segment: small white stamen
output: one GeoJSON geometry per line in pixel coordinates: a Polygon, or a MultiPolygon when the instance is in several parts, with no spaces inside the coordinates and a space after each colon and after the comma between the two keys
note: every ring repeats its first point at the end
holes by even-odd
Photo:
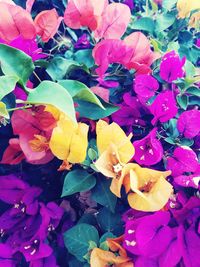
{"type": "Polygon", "coordinates": [[[129,229],[128,232],[128,234],[132,234],[136,231],[134,230],[133,230],[129,229]]]}
{"type": "Polygon", "coordinates": [[[153,150],[151,149],[149,149],[149,152],[152,156],[153,154],[153,150]]]}
{"type": "Polygon", "coordinates": [[[36,253],[36,249],[32,249],[34,250],[31,252],[30,251],[30,255],[34,255],[36,253]]]}
{"type": "Polygon", "coordinates": [[[137,243],[133,240],[134,241],[125,240],[127,246],[135,246],[136,244],[137,243]]]}
{"type": "Polygon", "coordinates": [[[120,173],[118,172],[122,171],[122,165],[119,163],[115,165],[113,165],[113,168],[115,173],[120,173]]]}
{"type": "Polygon", "coordinates": [[[193,180],[194,184],[198,187],[200,181],[200,177],[195,177],[191,180],[193,180]]]}
{"type": "Polygon", "coordinates": [[[139,147],[141,148],[139,149],[144,150],[144,147],[142,146],[139,147]]]}
{"type": "Polygon", "coordinates": [[[145,158],[144,154],[140,159],[140,160],[144,160],[145,158]]]}
{"type": "Polygon", "coordinates": [[[29,244],[28,246],[24,246],[24,249],[27,250],[31,248],[31,246],[29,244]]]}

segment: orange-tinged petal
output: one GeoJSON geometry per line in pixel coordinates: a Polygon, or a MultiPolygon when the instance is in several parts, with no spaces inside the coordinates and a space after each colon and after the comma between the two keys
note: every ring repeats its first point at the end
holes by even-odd
{"type": "Polygon", "coordinates": [[[126,250],[122,247],[121,243],[122,245],[123,239],[123,235],[120,236],[116,238],[107,238],[107,242],[108,246],[113,252],[117,252],[118,250],[119,255],[124,257],[128,257],[127,256],[126,250]]]}
{"type": "Polygon", "coordinates": [[[55,8],[50,10],[45,10],[39,13],[36,17],[34,21],[35,23],[37,34],[42,37],[41,38],[43,42],[48,42],[50,38],[52,38],[56,33],[58,29],[63,18],[58,16],[56,9],[55,8]]]}
{"type": "Polygon", "coordinates": [[[133,190],[136,193],[130,193],[128,196],[128,201],[131,207],[137,210],[153,212],[153,211],[157,211],[163,208],[167,202],[170,196],[173,192],[173,188],[171,184],[170,183],[166,181],[164,177],[160,177],[153,185],[151,189],[147,192],[142,192],[138,189],[133,190]]]}
{"type": "MultiPolygon", "coordinates": [[[[125,263],[129,261],[129,258],[125,257],[117,256],[113,253],[109,251],[105,251],[101,249],[97,248],[94,248],[92,251],[91,255],[90,262],[91,267],[106,267],[109,263],[112,264],[117,267],[120,263],[121,264],[125,263]]],[[[122,264],[121,266],[123,266],[122,264]]]]}
{"type": "Polygon", "coordinates": [[[79,123],[78,126],[78,127],[72,137],[72,139],[70,145],[70,152],[68,157],[67,160],[72,163],[80,163],[84,161],[86,157],[87,148],[88,144],[88,134],[89,126],[83,123],[79,123]]]}
{"type": "Polygon", "coordinates": [[[198,12],[196,12],[193,14],[192,15],[189,22],[189,26],[195,28],[200,26],[200,11],[198,12]]]}
{"type": "Polygon", "coordinates": [[[122,129],[121,129],[119,125],[113,122],[113,123],[109,125],[105,121],[101,120],[97,123],[96,129],[97,135],[97,146],[100,154],[102,154],[109,146],[112,142],[117,148],[117,149],[121,163],[126,163],[133,157],[134,153],[134,148],[131,142],[129,136],[128,138],[122,129]]]}
{"type": "Polygon", "coordinates": [[[63,113],[58,109],[54,106],[52,105],[46,105],[45,107],[45,111],[50,112],[53,116],[55,119],[56,120],[58,121],[61,115],[64,116],[64,113],[63,113]]]}
{"type": "Polygon", "coordinates": [[[58,158],[62,160],[66,160],[68,158],[70,151],[70,146],[73,134],[76,129],[77,125],[65,116],[64,116],[58,121],[57,125],[58,126],[54,128],[50,141],[49,146],[53,154],[58,158]]]}

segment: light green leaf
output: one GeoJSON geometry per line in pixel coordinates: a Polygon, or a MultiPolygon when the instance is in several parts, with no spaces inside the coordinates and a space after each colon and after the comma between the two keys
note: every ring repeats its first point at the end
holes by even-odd
{"type": "Polygon", "coordinates": [[[95,186],[96,182],[96,178],[91,174],[84,170],[76,169],[76,170],[69,172],[65,177],[62,193],[62,197],[68,196],[78,192],[83,192],[89,190],[95,186]]]}
{"type": "Polygon", "coordinates": [[[64,241],[65,245],[69,252],[70,253],[76,257],[79,261],[83,262],[85,261],[83,257],[88,253],[88,249],[91,241],[95,242],[98,246],[99,238],[99,236],[97,231],[95,227],[88,224],[78,224],[66,232],[64,234],[64,241]]]}
{"type": "Polygon", "coordinates": [[[0,44],[0,59],[2,72],[6,75],[10,75],[13,76],[18,77],[19,81],[19,82],[22,86],[26,86],[25,85],[28,80],[34,69],[34,65],[31,58],[26,54],[23,52],[19,50],[3,44],[0,44]]]}
{"type": "Polygon", "coordinates": [[[76,121],[74,105],[72,98],[65,88],[58,84],[50,81],[42,81],[34,90],[30,92],[27,100],[29,103],[36,104],[49,104],[53,105],[68,116],[74,121],[76,121]]]}
{"type": "Polygon", "coordinates": [[[90,68],[94,66],[94,60],[92,56],[92,49],[85,49],[81,50],[78,50],[74,55],[74,57],[75,61],[76,61],[81,64],[85,64],[88,68],[90,68]]]}
{"type": "Polygon", "coordinates": [[[97,105],[103,109],[105,109],[101,102],[95,94],[84,84],[78,81],[72,80],[60,80],[59,83],[61,85],[65,88],[67,89],[67,90],[74,99],[75,100],[81,100],[92,103],[97,105]]]}
{"type": "Polygon", "coordinates": [[[152,18],[148,17],[143,17],[133,22],[131,26],[131,29],[138,30],[143,30],[148,32],[152,34],[154,31],[155,27],[155,23],[152,18]]]}
{"type": "Polygon", "coordinates": [[[6,107],[5,103],[4,103],[0,101],[0,117],[2,117],[6,119],[9,119],[10,117],[6,107]]]}
{"type": "Polygon", "coordinates": [[[0,79],[0,100],[6,95],[13,91],[18,80],[19,79],[15,76],[10,76],[6,75],[8,76],[1,76],[0,79]]]}

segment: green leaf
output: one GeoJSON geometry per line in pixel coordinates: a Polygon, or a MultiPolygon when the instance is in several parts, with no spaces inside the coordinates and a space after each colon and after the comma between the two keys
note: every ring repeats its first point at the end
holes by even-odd
{"type": "Polygon", "coordinates": [[[170,10],[174,7],[177,2],[177,0],[163,0],[162,5],[163,8],[169,10],[170,10]]]}
{"type": "Polygon", "coordinates": [[[92,49],[82,49],[84,50],[80,50],[75,53],[74,56],[75,61],[76,61],[80,64],[84,64],[89,68],[90,68],[94,66],[94,60],[92,56],[92,49]]]}
{"type": "Polygon", "coordinates": [[[96,151],[94,149],[90,148],[88,150],[88,155],[90,159],[90,160],[95,161],[93,160],[97,159],[98,155],[96,151]]]}
{"type": "Polygon", "coordinates": [[[111,180],[109,180],[103,177],[101,177],[96,184],[96,185],[92,190],[92,199],[98,203],[99,204],[108,208],[114,213],[117,200],[117,198],[110,190],[110,188],[111,180]]]}
{"type": "Polygon", "coordinates": [[[200,89],[198,87],[192,86],[193,87],[189,87],[186,92],[189,94],[200,97],[200,89]]]}
{"type": "Polygon", "coordinates": [[[70,229],[66,232],[64,234],[64,241],[65,245],[69,252],[70,253],[76,257],[79,261],[83,262],[86,261],[82,258],[88,253],[88,249],[91,241],[95,242],[98,246],[99,238],[99,236],[97,231],[95,227],[88,224],[78,224],[70,229]]]}
{"type": "Polygon", "coordinates": [[[180,145],[182,146],[186,146],[190,147],[191,146],[194,144],[194,140],[185,138],[182,138],[179,142],[180,145]]]}
{"type": "Polygon", "coordinates": [[[167,13],[166,15],[166,13],[162,13],[157,16],[156,23],[156,32],[160,32],[166,30],[168,28],[174,23],[175,19],[176,19],[174,14],[167,13]]]}
{"type": "Polygon", "coordinates": [[[71,71],[76,68],[82,68],[86,71],[88,72],[88,70],[85,66],[80,64],[75,61],[63,58],[64,57],[54,57],[50,63],[49,64],[46,70],[50,77],[51,77],[53,81],[57,81],[62,79],[71,71]]]}
{"type": "Polygon", "coordinates": [[[133,22],[131,26],[131,29],[137,30],[141,30],[146,31],[152,34],[153,34],[155,27],[155,23],[153,19],[149,17],[143,17],[133,22]]]}
{"type": "Polygon", "coordinates": [[[164,139],[167,143],[172,144],[174,145],[175,143],[174,139],[170,137],[168,137],[164,139]]]}
{"type": "Polygon", "coordinates": [[[23,52],[19,50],[3,44],[0,44],[0,56],[1,68],[4,74],[13,76],[18,77],[19,82],[22,86],[26,86],[25,85],[28,80],[34,69],[34,65],[31,58],[26,54],[23,52]]]}
{"type": "Polygon", "coordinates": [[[74,105],[72,98],[65,88],[58,84],[50,81],[42,81],[34,90],[29,93],[27,100],[29,103],[36,104],[49,104],[53,105],[68,116],[74,121],[76,121],[74,105]]]}
{"type": "Polygon", "coordinates": [[[176,98],[179,105],[182,109],[186,110],[188,105],[189,99],[188,100],[188,96],[185,95],[179,96],[179,94],[176,98]]]}
{"type": "Polygon", "coordinates": [[[105,109],[103,109],[96,105],[95,104],[80,100],[81,101],[77,100],[79,101],[75,101],[78,103],[78,107],[75,109],[80,113],[80,117],[88,118],[93,120],[97,120],[111,115],[111,114],[115,112],[120,108],[102,100],[101,101],[105,109]]]}
{"type": "Polygon", "coordinates": [[[186,60],[186,62],[184,66],[186,73],[187,79],[189,77],[193,77],[194,76],[196,71],[195,67],[190,61],[186,60]]]}
{"type": "Polygon", "coordinates": [[[76,170],[69,172],[65,177],[62,194],[61,198],[62,197],[68,196],[78,192],[83,192],[89,190],[94,187],[96,183],[96,179],[93,175],[88,173],[87,171],[83,170],[76,169],[76,170]]]}
{"type": "Polygon", "coordinates": [[[101,102],[93,92],[84,84],[78,81],[72,80],[60,80],[59,83],[61,85],[65,88],[67,89],[67,90],[74,99],[75,100],[81,100],[92,103],[97,105],[103,109],[105,109],[101,102]]]}
{"type": "Polygon", "coordinates": [[[13,91],[18,80],[19,79],[15,76],[10,76],[6,75],[8,76],[1,76],[0,79],[0,100],[6,95],[13,91]]]}
{"type": "Polygon", "coordinates": [[[123,233],[123,224],[121,220],[121,215],[118,213],[112,213],[105,207],[101,209],[97,215],[97,219],[98,223],[100,226],[102,230],[102,231],[107,232],[111,232],[117,236],[123,233]]]}
{"type": "Polygon", "coordinates": [[[9,119],[10,117],[6,107],[5,103],[4,103],[0,101],[0,117],[2,117],[6,119],[9,119]]]}
{"type": "Polygon", "coordinates": [[[189,46],[187,47],[192,47],[193,45],[193,36],[191,32],[187,31],[181,31],[180,33],[179,31],[178,40],[179,44],[189,46]]]}

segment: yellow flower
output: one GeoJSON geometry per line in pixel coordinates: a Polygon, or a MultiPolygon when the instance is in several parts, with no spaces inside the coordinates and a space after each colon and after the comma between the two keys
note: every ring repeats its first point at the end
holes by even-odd
{"type": "Polygon", "coordinates": [[[121,128],[115,123],[109,125],[104,121],[100,120],[97,124],[97,129],[96,127],[97,135],[97,145],[100,156],[98,160],[96,161],[95,165],[98,170],[104,175],[109,178],[113,178],[110,189],[116,196],[121,197],[121,187],[123,183],[122,179],[120,178],[122,174],[124,166],[126,165],[129,160],[133,157],[134,153],[134,148],[130,140],[131,136],[127,137],[121,128]]]}
{"type": "MultiPolygon", "coordinates": [[[[127,164],[126,170],[127,168],[128,177],[125,178],[125,183],[130,185],[130,190],[133,192],[128,195],[128,201],[131,207],[137,210],[153,212],[159,210],[163,208],[167,202],[170,196],[173,192],[173,188],[171,184],[167,180],[166,182],[166,177],[170,175],[172,171],[167,171],[163,172],[141,167],[137,164],[127,164]],[[127,182],[129,178],[129,183],[127,182]]],[[[126,191],[129,190],[128,186],[126,184],[126,191]]]]}
{"type": "Polygon", "coordinates": [[[189,22],[189,26],[195,28],[199,27],[200,25],[200,11],[198,12],[196,12],[193,14],[192,15],[189,22]]]}
{"type": "Polygon", "coordinates": [[[178,0],[177,4],[177,8],[179,13],[179,18],[185,18],[189,16],[191,12],[200,9],[200,1],[198,0],[178,0]]]}
{"type": "Polygon", "coordinates": [[[58,158],[62,160],[66,160],[71,163],[80,163],[84,161],[85,160],[88,143],[87,137],[89,128],[87,124],[81,123],[76,123],[71,120],[66,116],[62,114],[61,114],[58,123],[57,121],[57,125],[53,130],[49,145],[50,148],[53,154],[58,158]]]}

